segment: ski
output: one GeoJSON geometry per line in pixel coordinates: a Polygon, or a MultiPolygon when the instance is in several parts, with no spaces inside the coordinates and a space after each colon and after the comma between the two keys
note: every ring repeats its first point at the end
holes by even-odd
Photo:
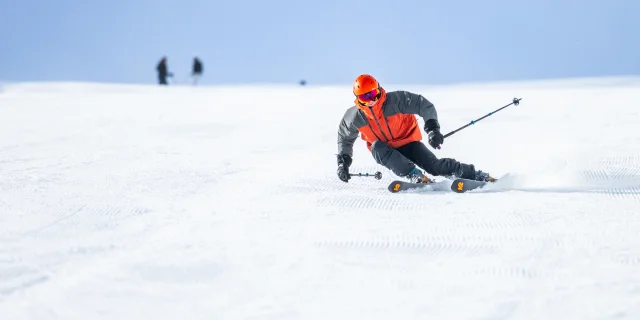
{"type": "Polygon", "coordinates": [[[392,182],[388,185],[388,190],[393,193],[397,193],[403,191],[414,189],[418,189],[431,186],[435,184],[433,183],[413,183],[405,181],[396,180],[392,182]]]}
{"type": "Polygon", "coordinates": [[[451,190],[457,193],[463,193],[467,191],[475,189],[480,188],[487,184],[487,182],[467,179],[458,178],[453,181],[451,185],[451,190]]]}

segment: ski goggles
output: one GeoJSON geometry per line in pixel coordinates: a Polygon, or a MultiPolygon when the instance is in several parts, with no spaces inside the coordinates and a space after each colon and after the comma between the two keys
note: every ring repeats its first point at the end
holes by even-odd
{"type": "Polygon", "coordinates": [[[367,103],[378,100],[380,96],[380,90],[381,89],[377,88],[363,94],[357,95],[357,97],[360,102],[367,103]]]}

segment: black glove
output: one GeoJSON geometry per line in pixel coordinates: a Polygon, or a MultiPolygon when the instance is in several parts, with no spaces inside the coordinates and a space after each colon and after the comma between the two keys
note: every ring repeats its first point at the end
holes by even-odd
{"type": "Polygon", "coordinates": [[[346,182],[350,179],[349,170],[349,166],[350,166],[352,162],[352,158],[348,155],[344,154],[339,154],[341,155],[337,155],[337,161],[338,165],[337,174],[340,180],[346,182]]]}
{"type": "Polygon", "coordinates": [[[440,125],[436,119],[430,119],[425,122],[425,131],[428,135],[428,141],[431,146],[435,149],[440,147],[440,146],[444,141],[444,137],[440,131],[440,125]]]}

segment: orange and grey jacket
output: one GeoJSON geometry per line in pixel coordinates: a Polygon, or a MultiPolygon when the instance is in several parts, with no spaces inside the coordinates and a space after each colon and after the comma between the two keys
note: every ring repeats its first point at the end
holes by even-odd
{"type": "Polygon", "coordinates": [[[434,105],[421,95],[405,91],[399,91],[387,92],[382,89],[382,95],[378,102],[372,107],[362,106],[355,100],[355,105],[348,109],[339,125],[338,134],[338,153],[353,156],[353,145],[359,134],[366,143],[369,150],[371,150],[371,146],[377,139],[396,149],[411,142],[422,140],[422,134],[415,115],[421,116],[425,122],[430,119],[437,119],[437,113],[434,105]]]}

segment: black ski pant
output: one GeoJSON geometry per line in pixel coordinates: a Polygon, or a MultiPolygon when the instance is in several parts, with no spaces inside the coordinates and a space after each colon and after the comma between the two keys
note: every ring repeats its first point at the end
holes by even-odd
{"type": "Polygon", "coordinates": [[[395,174],[401,177],[405,177],[414,169],[416,165],[424,170],[429,174],[436,176],[454,176],[469,179],[475,179],[475,170],[474,165],[459,162],[452,158],[445,158],[439,159],[428,149],[426,145],[419,141],[413,142],[394,149],[385,143],[378,140],[371,145],[372,154],[377,163],[389,169],[395,174]]]}
{"type": "Polygon", "coordinates": [[[167,78],[166,80],[167,75],[165,74],[159,74],[158,76],[158,80],[160,85],[167,85],[167,78]]]}

